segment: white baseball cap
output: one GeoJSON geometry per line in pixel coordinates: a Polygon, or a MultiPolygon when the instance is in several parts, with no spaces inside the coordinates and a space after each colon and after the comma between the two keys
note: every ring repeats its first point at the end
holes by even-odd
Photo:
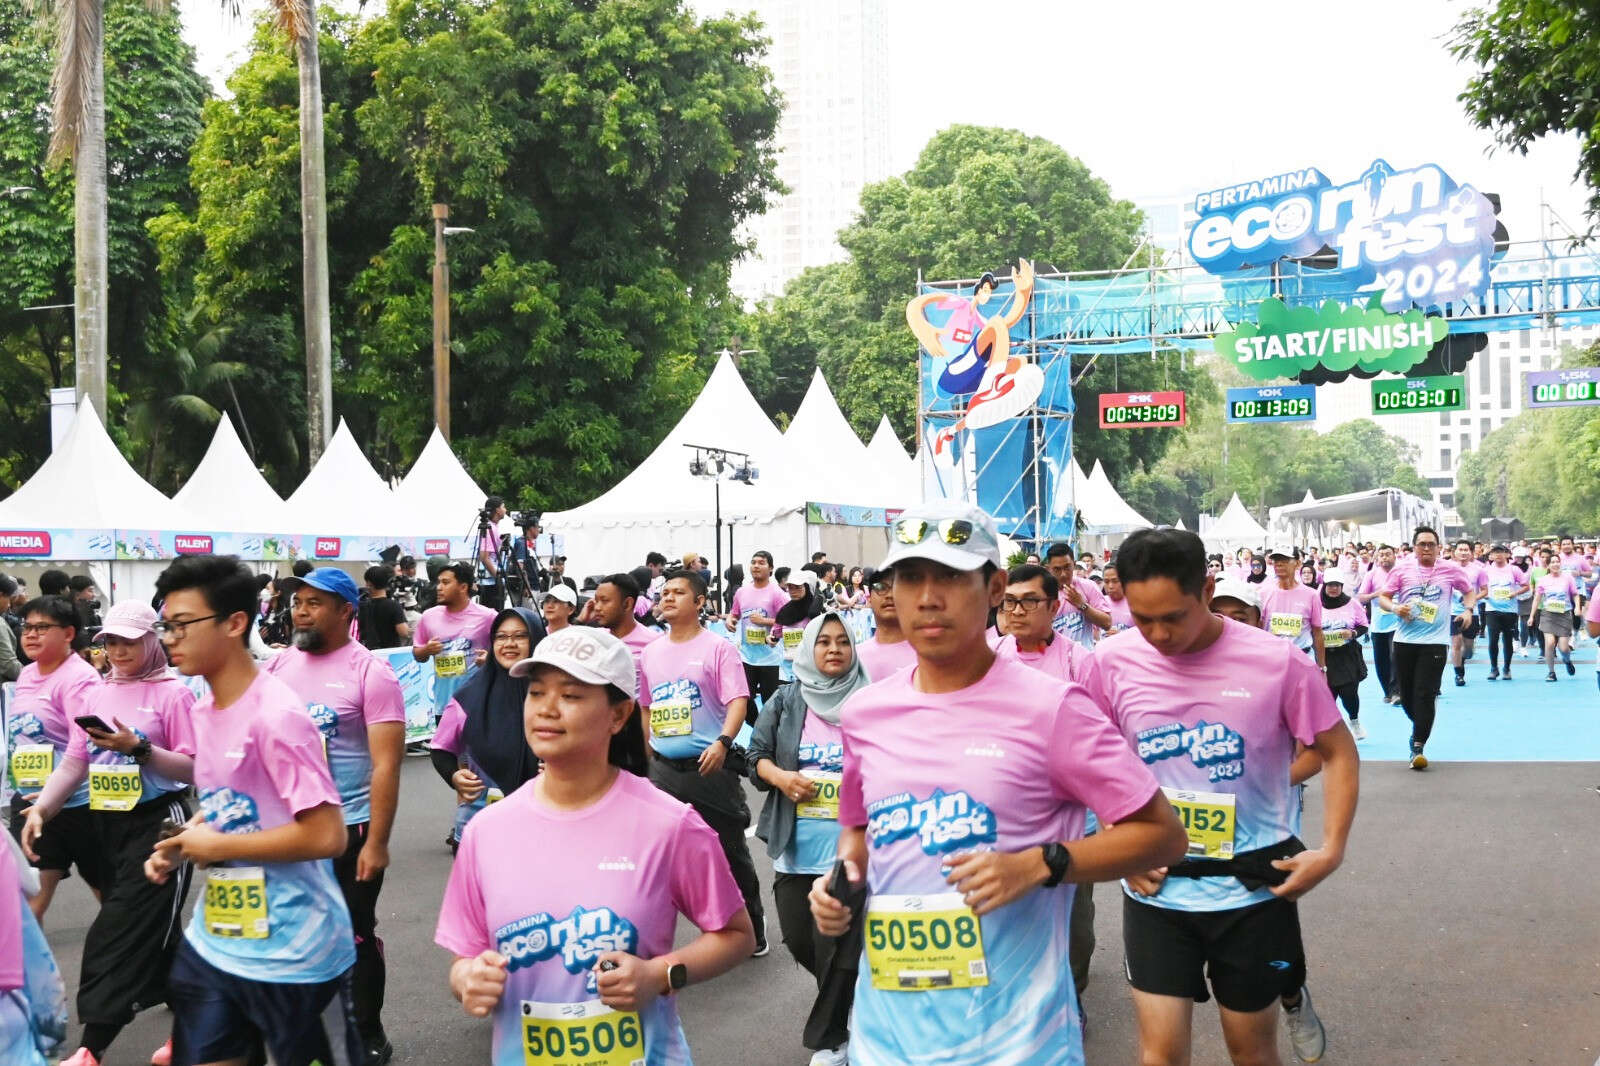
{"type": "Polygon", "coordinates": [[[574,607],[578,606],[578,596],[565,582],[557,582],[546,595],[574,607]]]}
{"type": "Polygon", "coordinates": [[[959,500],[937,500],[927,502],[905,511],[890,524],[890,550],[878,569],[889,570],[901,561],[914,558],[927,559],[957,570],[974,571],[989,563],[1003,570],[1006,563],[993,517],[979,507],[959,500]]]}
{"type": "Polygon", "coordinates": [[[785,580],[785,586],[803,586],[813,593],[818,589],[818,577],[813,571],[796,568],[790,571],[785,580]]]}
{"type": "Polygon", "coordinates": [[[632,698],[637,698],[637,675],[633,657],[627,646],[609,631],[601,628],[585,626],[570,626],[540,640],[530,657],[519,661],[508,671],[512,677],[526,677],[538,663],[551,665],[586,683],[615,686],[632,698]]]}
{"type": "Polygon", "coordinates": [[[1281,536],[1276,536],[1268,539],[1263,552],[1269,559],[1276,556],[1280,556],[1292,559],[1297,557],[1297,551],[1295,546],[1289,538],[1281,536]]]}
{"type": "Polygon", "coordinates": [[[1343,569],[1325,571],[1323,578],[1323,585],[1336,583],[1348,589],[1356,583],[1353,575],[1343,569]]]}
{"type": "Polygon", "coordinates": [[[1260,609],[1260,600],[1256,585],[1230,576],[1224,576],[1216,580],[1211,601],[1221,598],[1233,599],[1249,607],[1260,609]]]}

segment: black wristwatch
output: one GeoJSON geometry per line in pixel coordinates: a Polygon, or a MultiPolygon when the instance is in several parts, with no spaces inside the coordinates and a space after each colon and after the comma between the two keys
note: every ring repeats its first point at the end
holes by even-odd
{"type": "Polygon", "coordinates": [[[152,743],[146,738],[141,738],[129,753],[135,763],[142,766],[152,757],[152,743]]]}
{"type": "Polygon", "coordinates": [[[667,984],[664,994],[671,995],[687,986],[688,982],[688,973],[686,965],[681,962],[670,961],[666,972],[667,984]]]}
{"type": "Polygon", "coordinates": [[[723,745],[726,750],[731,750],[734,743],[734,738],[726,734],[718,736],[717,741],[723,745]]]}
{"type": "Polygon", "coordinates": [[[1053,842],[1041,847],[1044,861],[1051,874],[1044,883],[1044,887],[1051,888],[1059,886],[1065,878],[1071,865],[1071,854],[1062,843],[1053,842]]]}

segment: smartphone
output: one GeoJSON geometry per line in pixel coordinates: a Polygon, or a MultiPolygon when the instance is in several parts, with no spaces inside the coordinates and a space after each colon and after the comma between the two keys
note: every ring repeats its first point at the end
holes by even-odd
{"type": "Polygon", "coordinates": [[[169,817],[164,819],[158,831],[157,840],[165,840],[177,835],[185,830],[186,825],[169,817]]]}
{"type": "Polygon", "coordinates": [[[831,872],[827,888],[828,894],[838,901],[846,901],[851,892],[851,886],[845,861],[837,858],[831,872]]]}
{"type": "Polygon", "coordinates": [[[105,733],[114,734],[118,731],[107,724],[97,715],[84,715],[74,717],[74,722],[81,728],[86,730],[93,729],[105,733]]]}

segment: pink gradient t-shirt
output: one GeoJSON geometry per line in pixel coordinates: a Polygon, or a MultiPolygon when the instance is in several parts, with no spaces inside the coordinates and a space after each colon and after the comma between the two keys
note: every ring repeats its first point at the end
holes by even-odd
{"type": "Polygon", "coordinates": [[[1540,578],[1535,587],[1535,596],[1540,599],[1540,610],[1556,614],[1569,613],[1574,609],[1579,592],[1578,587],[1572,576],[1564,571],[1558,575],[1547,574],[1540,578]]]}
{"type": "Polygon", "coordinates": [[[640,663],[642,655],[644,649],[664,635],[662,631],[640,624],[636,622],[632,629],[624,636],[618,638],[629,650],[633,657],[636,671],[640,670],[640,663]]]}
{"type": "MultiPolygon", "coordinates": [[[[632,774],[621,772],[602,799],[579,811],[558,810],[543,803],[535,787],[524,788],[483,811],[467,826],[443,897],[434,942],[459,957],[474,957],[490,949],[509,959],[505,989],[493,1015],[493,1066],[524,1066],[523,1003],[562,1005],[598,1001],[595,968],[602,953],[620,951],[649,960],[671,951],[679,914],[703,930],[722,930],[745,906],[715,835],[693,809],[632,774]]],[[[637,1057],[655,1066],[686,1066],[691,1060],[672,996],[660,996],[640,1014],[644,1045],[637,1057]]]]}
{"type": "Polygon", "coordinates": [[[1312,632],[1322,626],[1322,609],[1320,592],[1315,588],[1297,583],[1287,590],[1274,583],[1261,585],[1261,628],[1275,636],[1291,641],[1298,648],[1305,651],[1312,649],[1312,632]]]}
{"type": "Polygon", "coordinates": [[[722,734],[729,702],[750,694],[738,651],[726,641],[704,629],[691,640],[677,644],[668,637],[650,643],[640,656],[640,704],[648,710],[658,703],[669,701],[689,709],[689,731],[673,735],[678,726],[647,714],[645,721],[651,745],[658,754],[673,759],[695,758],[722,734]]]}
{"type": "Polygon", "coordinates": [[[1111,635],[1133,627],[1134,623],[1131,614],[1131,610],[1125,597],[1119,600],[1108,597],[1105,608],[1110,616],[1111,625],[1107,631],[1107,635],[1111,635]]]}
{"type": "Polygon", "coordinates": [[[870,681],[880,681],[901,670],[916,664],[918,655],[908,639],[893,643],[882,643],[875,638],[859,644],[855,650],[870,681]]]}
{"type": "Polygon", "coordinates": [[[768,643],[768,635],[775,626],[760,626],[749,619],[756,614],[775,620],[779,610],[791,600],[788,592],[774,581],[769,581],[766,586],[759,588],[752,584],[743,585],[735,591],[730,613],[738,620],[735,633],[738,650],[743,662],[756,666],[778,666],[783,662],[781,649],[768,643]]]}
{"type": "Polygon", "coordinates": [[[1368,627],[1368,620],[1365,610],[1356,599],[1352,598],[1339,608],[1323,608],[1321,627],[1323,631],[1325,649],[1330,650],[1347,645],[1357,639],[1360,630],[1368,627]]]}
{"type": "Polygon", "coordinates": [[[1040,651],[1025,651],[1020,648],[1014,635],[1005,635],[994,649],[997,656],[1012,658],[1063,682],[1076,680],[1080,662],[1090,654],[1071,641],[1058,635],[1040,651]]]}
{"type": "MultiPolygon", "coordinates": [[[[74,717],[90,713],[93,691],[103,683],[96,670],[76,654],[70,654],[49,674],[40,673],[37,662],[23,667],[7,705],[5,717],[10,752],[14,754],[19,746],[49,745],[53,750],[52,763],[57,766],[66,758],[74,717]]],[[[64,809],[82,806],[89,802],[88,787],[86,780],[63,804],[64,809]]],[[[11,787],[17,787],[15,775],[8,766],[11,787]]]]}
{"type": "Polygon", "coordinates": [[[294,647],[280,652],[264,669],[286,683],[300,698],[326,743],[327,760],[342,800],[346,825],[357,825],[371,820],[370,790],[373,766],[368,738],[368,726],[385,723],[405,724],[404,697],[390,664],[354,640],[339,649],[316,656],[294,647]]]}
{"type": "MultiPolygon", "coordinates": [[[[1232,795],[1235,805],[1233,851],[1237,853],[1276,844],[1295,833],[1298,800],[1289,777],[1296,741],[1311,746],[1318,734],[1340,723],[1340,716],[1319,667],[1286,641],[1228,619],[1221,619],[1223,632],[1208,648],[1191,654],[1164,656],[1135,629],[1102,641],[1081,672],[1081,683],[1165,788],[1232,795]]],[[[1157,895],[1139,900],[1177,910],[1210,911],[1236,908],[1273,898],[1268,889],[1248,890],[1234,877],[1168,878],[1157,895]]]]}
{"type": "MultiPolygon", "coordinates": [[[[1053,623],[1056,632],[1064,634],[1071,640],[1086,648],[1092,647],[1094,643],[1094,628],[1079,609],[1070,602],[1064,589],[1059,594],[1057,613],[1053,623]]],[[[1098,610],[1106,610],[1107,600],[1100,587],[1087,578],[1073,577],[1072,584],[1083,596],[1086,606],[1098,610]]]]}
{"type": "MultiPolygon", "coordinates": [[[[321,737],[299,696],[280,679],[260,671],[245,692],[226,708],[217,708],[210,692],[196,704],[192,714],[196,749],[195,780],[201,813],[210,829],[229,834],[256,833],[293,823],[297,815],[324,805],[341,804],[323,750],[321,737]]],[[[354,940],[349,914],[329,859],[281,863],[229,862],[221,865],[260,870],[264,883],[269,934],[260,938],[215,935],[207,929],[203,906],[196,905],[186,935],[197,953],[218,969],[254,981],[277,983],[317,983],[337,978],[355,962],[354,940]]]]}
{"type": "MultiPolygon", "coordinates": [[[[86,714],[95,714],[114,729],[119,721],[156,747],[191,756],[196,754],[192,718],[196,696],[175,674],[159,680],[124,683],[103,683],[92,689],[86,714]]],[[[131,756],[93,744],[86,731],[73,722],[66,757],[81,759],[93,766],[129,767],[138,765],[131,756]]],[[[140,802],[147,802],[163,794],[185,790],[188,783],[169,779],[157,772],[150,762],[139,768],[141,789],[140,802]]]]}
{"type": "Polygon", "coordinates": [[[0,990],[9,991],[23,988],[25,983],[21,908],[25,905],[16,856],[9,844],[0,847],[0,990]]]}

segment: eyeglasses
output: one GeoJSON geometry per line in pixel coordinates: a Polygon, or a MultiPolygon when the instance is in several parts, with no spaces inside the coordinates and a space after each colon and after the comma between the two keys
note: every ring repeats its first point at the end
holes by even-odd
{"type": "Polygon", "coordinates": [[[1044,598],[1031,596],[1021,597],[1004,596],[1001,602],[1001,610],[1010,613],[1020,611],[1024,613],[1031,613],[1049,601],[1044,598]]]}
{"type": "Polygon", "coordinates": [[[869,591],[873,593],[882,594],[889,592],[891,588],[890,582],[885,579],[876,579],[868,585],[869,591]]]}
{"type": "Polygon", "coordinates": [[[184,640],[189,626],[199,622],[224,618],[222,614],[213,615],[179,620],[167,620],[157,621],[153,627],[160,640],[184,640]]]}
{"type": "Polygon", "coordinates": [[[964,519],[945,519],[933,524],[925,519],[903,518],[895,522],[893,529],[896,540],[903,544],[912,545],[920,543],[928,538],[930,534],[936,532],[944,543],[953,546],[965,545],[972,537],[975,528],[972,522],[964,519]]]}
{"type": "Polygon", "coordinates": [[[53,623],[23,623],[20,628],[22,633],[27,634],[42,634],[50,629],[59,628],[67,628],[65,625],[53,623]]]}
{"type": "Polygon", "coordinates": [[[528,633],[501,633],[494,636],[493,641],[496,644],[509,643],[526,643],[530,639],[528,633]]]}

